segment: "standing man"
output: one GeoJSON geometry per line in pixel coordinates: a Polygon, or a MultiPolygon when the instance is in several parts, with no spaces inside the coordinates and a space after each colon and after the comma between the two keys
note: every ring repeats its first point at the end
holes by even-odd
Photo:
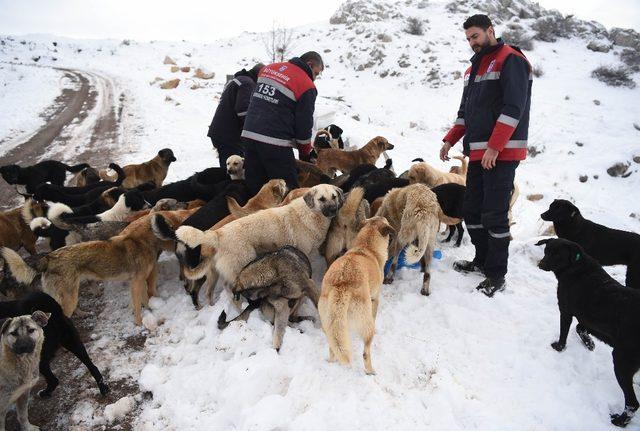
{"type": "Polygon", "coordinates": [[[455,124],[444,138],[440,154],[442,160],[449,160],[448,151],[464,135],[463,151],[470,159],[463,210],[465,222],[475,249],[475,258],[471,261],[458,260],[454,264],[454,270],[464,273],[477,272],[487,277],[475,288],[490,297],[505,289],[505,276],[507,272],[508,250],[510,239],[508,216],[508,207],[513,188],[515,171],[520,161],[526,158],[532,78],[531,65],[519,49],[505,44],[501,39],[496,39],[492,22],[487,15],[473,15],[463,23],[468,42],[475,53],[471,60],[471,66],[465,72],[463,97],[455,124]]]}
{"type": "Polygon", "coordinates": [[[251,193],[256,194],[261,186],[272,179],[284,179],[290,189],[298,187],[297,172],[293,148],[297,148],[301,159],[307,158],[312,148],[311,143],[314,111],[317,91],[313,81],[324,69],[323,60],[317,52],[311,51],[285,62],[267,65],[260,72],[247,114],[242,135],[245,152],[245,177],[251,193]]]}
{"type": "Polygon", "coordinates": [[[241,143],[241,135],[251,96],[255,88],[258,75],[264,64],[258,63],[248,71],[244,69],[234,74],[234,78],[226,84],[207,134],[211,139],[213,146],[218,152],[220,167],[225,168],[227,158],[233,155],[243,156],[244,152],[241,143]]]}

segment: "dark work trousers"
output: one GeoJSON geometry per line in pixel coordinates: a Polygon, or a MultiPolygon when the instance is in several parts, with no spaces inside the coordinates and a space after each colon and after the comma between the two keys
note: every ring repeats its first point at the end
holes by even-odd
{"type": "Polygon", "coordinates": [[[245,159],[244,163],[245,175],[245,180],[252,196],[256,194],[262,186],[272,179],[282,179],[286,182],[288,189],[298,188],[298,178],[293,148],[280,146],[244,139],[245,159]]]}
{"type": "Polygon", "coordinates": [[[518,161],[497,161],[495,168],[488,170],[482,168],[480,161],[469,162],[463,208],[464,220],[476,252],[474,263],[483,268],[487,277],[492,278],[504,277],[507,273],[508,253],[510,238],[508,211],[510,199],[513,191],[513,184],[518,161]]]}
{"type": "Polygon", "coordinates": [[[220,166],[222,168],[226,168],[226,162],[227,158],[233,155],[238,155],[244,158],[244,152],[241,143],[223,143],[217,142],[211,137],[212,144],[218,153],[220,166]]]}

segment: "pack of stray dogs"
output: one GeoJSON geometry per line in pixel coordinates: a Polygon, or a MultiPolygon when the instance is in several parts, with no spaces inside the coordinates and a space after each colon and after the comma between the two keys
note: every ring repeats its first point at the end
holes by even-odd
{"type": "MultiPolygon", "coordinates": [[[[352,363],[351,331],[364,341],[363,363],[366,374],[375,374],[371,352],[382,285],[392,283],[403,251],[407,265],[419,263],[423,276],[420,294],[430,296],[430,267],[442,223],[449,231],[444,243],[456,238],[455,247],[464,239],[463,206],[468,161],[464,156],[457,157],[461,164],[444,173],[418,158],[409,170],[397,176],[386,153],[395,146],[379,135],[356,150],[345,150],[340,128],[333,124],[317,133],[311,162],[297,161],[299,188],[288,190],[284,180],[271,179],[252,197],[247,189],[242,156],[230,156],[224,168],[208,168],[180,181],[164,184],[169,167],[177,159],[169,147],[143,163],[97,169],[85,163],[73,166],[56,161],[44,161],[28,167],[13,165],[0,167],[0,174],[25,200],[21,206],[0,213],[0,292],[7,300],[0,303],[2,355],[0,361],[0,431],[4,430],[5,413],[15,403],[18,421],[23,429],[38,429],[28,419],[30,391],[42,373],[47,385],[37,395],[51,397],[60,382],[49,366],[60,346],[73,353],[87,368],[103,396],[110,389],[87,352],[71,317],[87,313],[78,308],[82,281],[128,281],[135,325],[142,325],[142,310],[157,293],[157,260],[163,251],[176,255],[180,278],[196,309],[220,299],[220,290],[228,291],[234,318],[223,311],[217,320],[220,331],[234,322],[245,321],[255,309],[274,325],[272,345],[279,353],[288,324],[315,317],[299,315],[307,298],[316,309],[328,344],[328,359],[343,364],[352,363]],[[319,287],[313,280],[311,259],[319,253],[328,266],[319,287]],[[38,254],[35,246],[39,237],[47,240],[50,251],[38,254]],[[382,169],[375,166],[382,154],[387,161],[382,169]],[[65,186],[67,173],[74,176],[65,186]]],[[[612,424],[626,426],[639,406],[633,387],[633,377],[640,365],[640,235],[608,228],[585,219],[573,202],[556,199],[541,219],[552,222],[559,239],[543,239],[537,244],[546,246],[539,268],[556,274],[560,324],[560,338],[550,346],[562,352],[574,316],[578,322],[576,330],[586,349],[594,349],[593,336],[613,347],[614,372],[624,395],[624,411],[611,415],[612,424]],[[627,265],[626,288],[609,276],[601,265],[627,265]]],[[[519,196],[515,183],[509,211],[519,196]]]]}

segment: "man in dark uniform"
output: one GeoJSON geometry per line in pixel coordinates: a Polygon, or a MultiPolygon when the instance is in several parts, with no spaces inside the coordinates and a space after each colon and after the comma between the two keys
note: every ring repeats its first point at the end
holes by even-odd
{"type": "Polygon", "coordinates": [[[317,91],[313,82],[324,68],[323,60],[317,52],[310,51],[297,58],[293,58],[287,62],[271,64],[264,67],[259,74],[256,87],[251,99],[242,134],[245,153],[245,178],[251,193],[256,194],[262,185],[272,179],[284,179],[290,189],[298,187],[296,166],[293,148],[297,148],[301,159],[306,158],[311,151],[313,116],[317,91]]]}
{"type": "Polygon", "coordinates": [[[504,290],[510,238],[508,211],[516,169],[520,161],[526,159],[532,79],[532,67],[519,48],[507,45],[496,37],[491,21],[486,15],[474,15],[466,20],[463,26],[469,43],[475,54],[471,59],[471,65],[465,73],[463,97],[455,124],[444,138],[440,154],[442,160],[449,160],[448,151],[463,136],[464,154],[470,157],[463,211],[465,222],[475,249],[475,258],[471,261],[458,260],[454,264],[454,270],[465,273],[478,272],[487,277],[476,288],[491,298],[496,292],[504,290]]]}
{"type": "Polygon", "coordinates": [[[241,135],[251,96],[255,88],[258,75],[264,64],[257,64],[248,71],[244,69],[234,74],[234,78],[226,84],[207,134],[211,140],[218,153],[220,166],[224,168],[227,158],[233,155],[243,156],[244,152],[241,143],[241,135]]]}

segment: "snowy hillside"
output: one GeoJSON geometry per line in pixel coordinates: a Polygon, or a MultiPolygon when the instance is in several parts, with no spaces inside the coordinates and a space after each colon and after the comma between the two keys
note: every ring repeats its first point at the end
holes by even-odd
{"type": "MultiPolygon", "coordinates": [[[[128,304],[128,287],[120,283],[106,283],[106,308],[88,346],[98,366],[106,370],[107,380],[129,379],[141,392],[105,412],[94,389],[61,429],[109,429],[128,421],[138,430],[352,430],[356,429],[507,430],[610,430],[609,413],[623,409],[623,399],[613,372],[609,347],[598,342],[594,352],[586,351],[572,330],[566,351],[558,353],[548,345],[558,337],[559,325],[554,276],[536,269],[543,250],[533,245],[549,226],[538,217],[554,198],[571,198],[587,218],[617,228],[640,232],[640,111],[636,107],[640,91],[631,81],[640,82],[640,35],[563,17],[521,0],[494,0],[451,3],[419,0],[390,3],[360,1],[346,2],[330,21],[295,30],[293,55],[315,49],[325,58],[326,69],[317,83],[319,125],[340,124],[350,145],[360,146],[378,134],[396,145],[390,153],[397,172],[404,171],[417,156],[446,171],[449,166],[437,160],[441,140],[455,118],[462,90],[462,75],[472,54],[461,27],[465,17],[482,10],[493,14],[499,36],[504,33],[522,45],[535,70],[529,140],[533,153],[516,171],[521,196],[515,207],[507,291],[490,300],[473,289],[481,279],[452,272],[455,259],[472,257],[473,249],[467,236],[460,250],[443,244],[443,259],[434,263],[430,298],[419,295],[421,276],[405,270],[391,286],[383,286],[372,353],[377,376],[365,376],[356,342],[352,370],[327,362],[328,346],[319,325],[307,322],[288,327],[280,354],[271,349],[271,328],[256,311],[246,324],[233,324],[221,332],[215,323],[222,309],[232,310],[224,292],[215,306],[195,311],[178,280],[175,256],[161,256],[160,297],[153,299],[143,321],[148,329],[134,328],[128,304]],[[629,80],[611,87],[591,75],[600,66],[625,68],[629,80]],[[141,335],[146,338],[137,351],[123,355],[120,350],[126,339],[141,335]],[[406,33],[409,17],[423,22],[423,35],[406,33]],[[606,170],[617,163],[625,165],[614,178],[606,170]],[[526,199],[540,193],[540,201],[526,199]]],[[[170,167],[168,182],[218,163],[205,134],[227,74],[266,59],[262,34],[244,33],[237,37],[207,44],[67,39],[46,35],[0,37],[0,154],[40,125],[38,117],[59,92],[55,66],[102,74],[112,80],[122,112],[115,162],[145,161],[163,147],[171,147],[179,160],[170,167]],[[197,66],[216,74],[210,81],[192,77],[197,66]],[[164,57],[169,55],[179,67],[190,66],[190,72],[172,72],[164,57]],[[163,91],[160,82],[180,77],[178,88],[163,91]]],[[[320,282],[325,266],[319,259],[314,265],[314,278],[320,282]]],[[[624,267],[607,268],[619,280],[624,281],[624,267]]],[[[628,428],[640,429],[639,417],[628,428]]]]}

